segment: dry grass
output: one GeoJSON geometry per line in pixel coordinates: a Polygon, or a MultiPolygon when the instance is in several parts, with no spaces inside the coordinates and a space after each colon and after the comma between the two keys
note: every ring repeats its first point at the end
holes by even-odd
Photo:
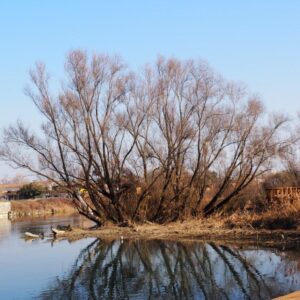
{"type": "Polygon", "coordinates": [[[115,239],[123,237],[125,239],[138,239],[189,240],[209,241],[244,244],[243,243],[268,246],[283,245],[286,247],[300,242],[300,210],[297,206],[286,204],[282,205],[278,204],[269,206],[268,209],[261,212],[248,212],[242,211],[227,216],[217,215],[207,218],[191,219],[180,222],[174,222],[163,225],[156,224],[148,222],[141,224],[132,224],[127,227],[121,227],[111,224],[107,224],[103,227],[97,230],[83,229],[75,229],[67,234],[63,237],[71,240],[89,237],[98,237],[104,239],[115,239]]]}
{"type": "Polygon", "coordinates": [[[71,200],[62,198],[50,198],[48,199],[41,199],[19,200],[11,201],[12,215],[14,218],[19,217],[39,215],[46,215],[63,214],[67,215],[76,213],[77,212],[76,208],[72,204],[71,200]]]}
{"type": "Polygon", "coordinates": [[[292,246],[300,242],[300,230],[269,230],[263,229],[257,230],[249,228],[226,228],[224,220],[215,217],[215,218],[192,220],[181,222],[170,223],[165,225],[153,224],[134,224],[128,227],[120,227],[108,224],[101,228],[95,230],[79,228],[75,228],[70,232],[66,232],[61,238],[71,241],[89,237],[95,237],[108,240],[121,239],[138,239],[173,240],[196,241],[211,242],[224,242],[234,244],[247,244],[269,246],[273,246],[284,245],[285,247],[292,246]]]}
{"type": "MultiPolygon", "coordinates": [[[[270,205],[270,206],[262,212],[248,212],[242,211],[227,216],[217,215],[207,218],[191,219],[184,221],[173,222],[163,225],[147,222],[140,224],[131,224],[126,227],[122,227],[107,223],[104,227],[94,230],[87,228],[76,228],[71,232],[67,233],[61,237],[71,240],[75,240],[88,237],[96,237],[108,239],[114,239],[123,237],[125,239],[146,239],[189,240],[214,241],[225,241],[228,243],[248,243],[274,246],[278,244],[283,244],[286,246],[300,243],[300,209],[297,205],[281,204],[270,205]]],[[[38,200],[12,201],[12,210],[20,216],[30,216],[51,213],[56,213],[67,214],[76,212],[70,200],[64,199],[44,199],[38,200]]]]}
{"type": "Polygon", "coordinates": [[[275,203],[277,204],[272,204],[266,209],[260,212],[244,212],[242,211],[221,219],[224,227],[229,229],[236,228],[248,228],[257,230],[261,229],[274,230],[280,229],[289,230],[294,230],[300,227],[300,208],[298,203],[294,204],[286,203],[275,203]]]}

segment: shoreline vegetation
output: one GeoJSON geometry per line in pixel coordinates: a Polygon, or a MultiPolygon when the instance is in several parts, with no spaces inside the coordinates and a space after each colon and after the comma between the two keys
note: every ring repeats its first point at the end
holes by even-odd
{"type": "MultiPolygon", "coordinates": [[[[210,242],[255,245],[272,247],[280,246],[291,247],[300,244],[300,210],[294,205],[280,204],[282,205],[271,205],[267,210],[259,212],[251,211],[241,211],[228,215],[214,215],[210,217],[197,218],[161,224],[153,223],[146,221],[142,223],[129,223],[116,225],[110,222],[105,223],[102,227],[94,228],[74,228],[70,231],[56,237],[72,241],[90,237],[94,237],[104,239],[136,239],[177,240],[190,240],[204,242],[210,242]]],[[[70,199],[56,198],[42,199],[18,200],[12,201],[12,209],[11,218],[16,221],[23,218],[31,217],[65,216],[78,214],[70,199]]]]}
{"type": "Polygon", "coordinates": [[[273,230],[259,229],[261,230],[239,228],[229,229],[223,227],[213,226],[214,221],[200,220],[191,220],[193,221],[175,222],[164,225],[152,224],[138,224],[127,227],[119,227],[112,224],[96,229],[89,229],[75,228],[70,231],[61,234],[56,238],[65,239],[72,241],[79,240],[85,238],[100,238],[105,240],[126,239],[132,240],[136,239],[143,240],[175,240],[188,241],[211,242],[219,243],[226,242],[226,244],[247,245],[271,247],[281,246],[288,247],[292,247],[300,243],[300,230],[287,230],[281,229],[273,230]],[[211,225],[207,226],[208,221],[211,225]]]}
{"type": "Polygon", "coordinates": [[[45,199],[37,199],[19,200],[15,200],[11,201],[11,208],[10,219],[16,220],[20,218],[29,217],[49,216],[56,215],[71,215],[78,214],[77,210],[72,203],[71,199],[57,198],[49,198],[45,199]]]}
{"type": "Polygon", "coordinates": [[[95,237],[105,239],[135,239],[176,240],[190,240],[206,242],[210,242],[255,245],[272,247],[273,246],[280,246],[291,247],[300,244],[300,228],[299,215],[295,210],[293,213],[274,208],[270,211],[258,214],[252,212],[248,213],[244,212],[234,214],[229,216],[213,216],[209,218],[202,218],[172,222],[165,224],[159,224],[148,222],[138,224],[134,223],[123,226],[118,226],[112,223],[108,223],[99,228],[76,228],[59,236],[70,240],[76,240],[91,237],[95,237]]]}

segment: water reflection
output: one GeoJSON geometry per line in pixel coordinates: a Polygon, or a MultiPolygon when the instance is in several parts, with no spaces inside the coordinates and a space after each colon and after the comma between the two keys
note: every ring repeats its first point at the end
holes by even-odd
{"type": "Polygon", "coordinates": [[[95,240],[81,251],[70,272],[61,278],[56,278],[39,297],[43,299],[267,299],[290,291],[296,288],[299,283],[299,270],[292,274],[280,273],[278,269],[283,268],[289,269],[294,262],[282,257],[280,252],[276,253],[271,251],[244,249],[208,244],[177,242],[149,241],[107,241],[95,240]]]}
{"type": "Polygon", "coordinates": [[[19,219],[12,221],[12,227],[11,225],[12,234],[17,235],[23,236],[26,231],[36,234],[43,233],[47,235],[51,234],[51,226],[55,227],[58,225],[65,225],[65,226],[69,225],[73,227],[87,228],[93,225],[94,223],[78,215],[68,216],[62,217],[64,216],[50,217],[52,218],[46,217],[37,217],[31,218],[27,217],[23,219],[19,219]]]}
{"type": "Polygon", "coordinates": [[[11,229],[11,221],[6,218],[0,218],[0,243],[1,241],[1,240],[5,239],[10,233],[11,229]]]}

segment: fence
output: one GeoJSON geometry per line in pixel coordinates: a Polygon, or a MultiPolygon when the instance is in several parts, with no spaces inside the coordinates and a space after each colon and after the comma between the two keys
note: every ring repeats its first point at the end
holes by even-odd
{"type": "Polygon", "coordinates": [[[279,187],[277,188],[267,189],[267,197],[269,201],[277,201],[275,200],[284,201],[289,201],[291,202],[300,200],[300,187],[279,187]]]}

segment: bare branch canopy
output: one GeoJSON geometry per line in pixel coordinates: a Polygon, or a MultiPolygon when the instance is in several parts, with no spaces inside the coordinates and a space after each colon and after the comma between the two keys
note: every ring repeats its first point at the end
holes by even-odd
{"type": "Polygon", "coordinates": [[[84,51],[76,50],[68,55],[65,66],[66,78],[60,90],[55,94],[50,93],[50,78],[44,65],[40,63],[30,72],[31,86],[26,92],[44,118],[40,132],[31,131],[20,122],[4,130],[0,156],[15,166],[29,170],[54,182],[69,193],[80,213],[99,224],[109,221],[119,224],[130,221],[149,221],[161,223],[181,219],[187,216],[208,215],[221,209],[231,201],[238,201],[238,195],[254,180],[270,169],[274,160],[292,141],[285,129],[288,119],[282,116],[267,115],[259,97],[248,93],[244,86],[224,80],[204,62],[159,58],[155,64],[146,66],[142,72],[136,73],[128,70],[120,58],[106,55],[96,55],[89,57],[84,51]]]}

